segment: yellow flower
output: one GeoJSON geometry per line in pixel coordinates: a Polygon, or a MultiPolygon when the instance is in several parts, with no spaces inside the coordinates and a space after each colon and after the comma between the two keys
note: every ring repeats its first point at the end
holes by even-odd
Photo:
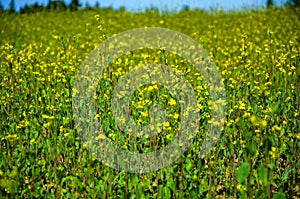
{"type": "Polygon", "coordinates": [[[153,86],[149,86],[148,89],[149,93],[150,92],[155,88],[153,86]]]}
{"type": "Polygon", "coordinates": [[[200,104],[197,104],[198,109],[202,109],[204,107],[200,104]]]}
{"type": "Polygon", "coordinates": [[[271,151],[274,152],[276,151],[276,148],[275,147],[271,147],[271,151]]]}
{"type": "Polygon", "coordinates": [[[146,111],[145,111],[141,113],[142,116],[147,117],[148,116],[148,112],[146,111]]]}
{"type": "Polygon", "coordinates": [[[271,158],[275,158],[276,156],[276,148],[275,147],[271,147],[271,151],[269,151],[269,156],[270,154],[271,158]]]}
{"type": "Polygon", "coordinates": [[[47,115],[42,115],[42,118],[49,118],[49,116],[47,115]]]}
{"type": "Polygon", "coordinates": [[[254,127],[255,126],[256,126],[260,124],[260,121],[258,121],[258,117],[257,119],[255,115],[253,115],[250,117],[250,121],[254,127]]]}
{"type": "Polygon", "coordinates": [[[170,130],[171,129],[170,124],[168,121],[164,123],[164,129],[166,130],[170,130]]]}
{"type": "Polygon", "coordinates": [[[241,110],[245,110],[245,106],[246,106],[244,102],[239,102],[239,109],[241,110]]]}
{"type": "Polygon", "coordinates": [[[243,116],[243,118],[248,118],[250,115],[250,113],[246,112],[245,112],[243,116]]]}
{"type": "Polygon", "coordinates": [[[178,119],[179,118],[179,114],[175,113],[173,116],[174,119],[178,119]]]}
{"type": "Polygon", "coordinates": [[[261,120],[261,122],[260,122],[262,127],[266,127],[267,126],[267,122],[265,120],[261,120]]]}
{"type": "Polygon", "coordinates": [[[175,101],[172,97],[169,101],[169,104],[172,105],[176,105],[176,99],[175,101]]]}
{"type": "Polygon", "coordinates": [[[51,123],[49,122],[46,123],[45,124],[44,122],[43,127],[47,128],[50,127],[51,123]]]}
{"type": "Polygon", "coordinates": [[[165,137],[169,140],[171,140],[173,138],[173,134],[171,133],[169,134],[165,137]]]}
{"type": "Polygon", "coordinates": [[[237,184],[237,189],[240,190],[242,189],[242,185],[241,184],[237,184]]]}
{"type": "Polygon", "coordinates": [[[100,135],[96,137],[95,140],[98,141],[100,139],[105,139],[107,137],[103,134],[98,134],[100,135]]]}
{"type": "Polygon", "coordinates": [[[168,121],[164,123],[164,127],[169,127],[170,125],[170,123],[168,121]]]}
{"type": "Polygon", "coordinates": [[[237,184],[237,189],[240,191],[246,191],[246,187],[245,186],[241,184],[237,184]]]}
{"type": "Polygon", "coordinates": [[[281,129],[282,128],[277,125],[275,125],[272,127],[272,131],[276,131],[274,130],[280,131],[281,129]]]}

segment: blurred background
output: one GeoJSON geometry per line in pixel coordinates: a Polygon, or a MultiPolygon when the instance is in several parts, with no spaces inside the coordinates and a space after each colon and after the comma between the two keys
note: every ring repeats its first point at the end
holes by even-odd
{"type": "Polygon", "coordinates": [[[51,7],[51,5],[58,4],[63,7],[77,7],[82,9],[87,8],[99,7],[102,8],[111,8],[117,10],[121,8],[129,11],[136,12],[141,12],[147,9],[155,9],[161,11],[163,10],[172,12],[177,11],[184,9],[218,10],[222,9],[222,10],[226,11],[231,10],[242,10],[256,8],[264,8],[271,4],[277,7],[282,7],[286,4],[290,2],[298,3],[300,0],[291,0],[293,1],[285,0],[212,0],[208,1],[202,0],[187,0],[183,1],[179,0],[152,0],[150,1],[132,0],[69,0],[6,0],[0,0],[0,5],[2,10],[6,10],[10,9],[18,12],[26,7],[33,6],[37,8],[46,7],[51,7]]]}

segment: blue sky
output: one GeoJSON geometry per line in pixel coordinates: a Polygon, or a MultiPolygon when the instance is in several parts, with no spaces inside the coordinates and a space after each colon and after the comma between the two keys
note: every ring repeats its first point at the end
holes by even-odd
{"type": "MultiPolygon", "coordinates": [[[[91,5],[95,5],[95,2],[98,1],[101,7],[106,7],[111,6],[114,8],[118,8],[121,6],[125,6],[127,10],[136,11],[141,11],[148,7],[154,6],[160,9],[165,9],[174,10],[182,8],[183,5],[188,5],[192,8],[208,9],[213,8],[221,7],[225,10],[232,9],[240,9],[246,7],[264,7],[267,0],[79,0],[82,5],[85,5],[87,1],[91,5]]],[[[40,4],[46,5],[49,0],[15,0],[16,10],[20,10],[18,9],[26,4],[30,5],[36,2],[40,4]]],[[[280,6],[284,4],[288,0],[274,0],[275,5],[280,6]]],[[[6,8],[8,7],[11,0],[0,0],[1,4],[6,8]]],[[[65,0],[68,5],[72,0],[65,0]]]]}

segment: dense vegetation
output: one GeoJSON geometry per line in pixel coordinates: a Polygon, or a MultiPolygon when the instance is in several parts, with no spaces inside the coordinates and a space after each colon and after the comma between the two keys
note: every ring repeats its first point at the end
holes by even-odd
{"type": "MultiPolygon", "coordinates": [[[[1,116],[0,133],[0,198],[7,198],[117,198],[299,198],[300,155],[300,129],[299,118],[300,84],[299,32],[300,22],[296,10],[271,8],[267,10],[255,10],[247,12],[208,12],[187,10],[170,14],[157,12],[153,10],[135,14],[124,11],[113,11],[109,9],[85,11],[43,12],[25,15],[2,13],[0,17],[1,30],[0,51],[0,110],[1,116]],[[227,94],[227,120],[218,142],[209,155],[202,159],[197,156],[203,135],[209,123],[209,114],[202,114],[202,124],[198,132],[199,136],[185,154],[171,166],[152,173],[133,174],[107,167],[92,156],[81,141],[75,128],[72,116],[72,88],[76,74],[83,61],[92,49],[106,38],[123,31],[145,26],[164,27],[184,33],[199,42],[210,54],[222,74],[227,94]]],[[[159,49],[149,52],[139,51],[128,57],[124,56],[113,63],[100,81],[95,99],[98,103],[99,117],[103,116],[108,138],[125,150],[132,151],[136,149],[134,144],[119,137],[109,108],[111,91],[118,79],[138,63],[150,62],[145,53],[153,56],[152,61],[169,65],[187,77],[198,94],[199,109],[209,112],[208,94],[204,82],[195,72],[191,66],[183,65],[174,54],[166,54],[159,49]]],[[[142,124],[147,123],[148,113],[143,100],[151,101],[149,92],[162,94],[162,106],[172,100],[166,89],[158,86],[148,85],[138,90],[130,102],[134,108],[132,115],[136,122],[142,124]]],[[[164,126],[163,133],[159,137],[160,144],[168,143],[173,136],[176,129],[176,109],[174,99],[168,109],[168,113],[173,116],[164,126]]],[[[147,143],[148,139],[141,142],[147,143]]]]}

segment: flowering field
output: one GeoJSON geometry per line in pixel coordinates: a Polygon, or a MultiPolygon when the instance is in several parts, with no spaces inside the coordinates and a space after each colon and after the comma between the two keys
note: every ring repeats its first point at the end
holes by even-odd
{"type": "MultiPolygon", "coordinates": [[[[225,13],[221,12],[183,11],[171,14],[159,14],[155,11],[133,14],[129,12],[108,10],[65,12],[42,12],[29,15],[7,14],[0,14],[1,33],[0,48],[0,111],[1,115],[0,134],[0,198],[202,198],[300,198],[300,105],[300,58],[299,31],[300,21],[296,11],[285,9],[271,9],[225,13]],[[153,139],[146,136],[140,140],[133,140],[119,131],[112,115],[110,98],[114,87],[120,78],[137,65],[143,63],[158,63],[168,65],[186,77],[196,92],[201,123],[199,130],[191,146],[178,160],[168,167],[148,173],[129,173],[111,168],[103,164],[90,154],[82,142],[74,125],[72,106],[73,87],[77,71],[87,56],[100,42],[113,35],[124,31],[146,26],[168,28],[186,34],[201,44],[217,65],[222,76],[227,96],[227,112],[225,125],[216,145],[206,157],[197,158],[205,134],[210,123],[210,106],[209,93],[201,75],[188,63],[182,58],[161,49],[138,50],[115,59],[100,79],[95,97],[97,112],[107,137],[116,145],[124,150],[145,153],[164,146],[170,142],[177,132],[180,113],[177,100],[166,88],[158,85],[146,85],[136,90],[130,102],[132,119],[139,125],[147,125],[150,106],[159,104],[165,107],[168,119],[161,127],[161,133],[153,139]]],[[[95,139],[103,139],[100,135],[95,139]]]]}

